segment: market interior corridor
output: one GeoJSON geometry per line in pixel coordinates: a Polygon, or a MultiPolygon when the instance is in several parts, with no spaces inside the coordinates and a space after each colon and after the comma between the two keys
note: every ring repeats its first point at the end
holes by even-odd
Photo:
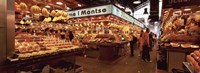
{"type": "Polygon", "coordinates": [[[114,64],[107,64],[99,62],[97,59],[87,58],[81,57],[83,56],[79,56],[75,57],[77,58],[76,60],[76,64],[83,66],[83,73],[156,73],[156,61],[157,53],[155,49],[154,48],[152,52],[151,50],[150,56],[151,54],[151,60],[154,62],[150,63],[149,63],[142,61],[140,57],[138,57],[138,51],[140,50],[136,49],[134,53],[135,56],[133,57],[131,57],[128,55],[120,58],[120,60],[114,64]]]}

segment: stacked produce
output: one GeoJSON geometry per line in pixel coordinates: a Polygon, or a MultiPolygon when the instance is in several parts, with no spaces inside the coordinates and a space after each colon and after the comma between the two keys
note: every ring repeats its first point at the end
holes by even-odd
{"type": "Polygon", "coordinates": [[[78,46],[73,45],[69,42],[67,42],[64,40],[59,39],[52,36],[38,36],[28,35],[24,35],[20,37],[17,37],[15,43],[15,48],[18,56],[19,57],[17,58],[24,59],[40,56],[52,54],[62,52],[70,51],[74,49],[78,48],[78,46]],[[38,38],[39,37],[41,38],[38,38]]]}
{"type": "Polygon", "coordinates": [[[15,3],[15,11],[20,12],[21,11],[20,6],[16,1],[15,3]]]}
{"type": "Polygon", "coordinates": [[[54,17],[52,21],[54,22],[58,21],[67,20],[69,19],[69,14],[68,16],[67,12],[59,10],[60,11],[55,12],[53,11],[52,10],[51,15],[55,16],[54,17]]]}
{"type": "Polygon", "coordinates": [[[200,50],[196,50],[189,55],[187,55],[187,60],[193,67],[196,73],[199,73],[200,71],[200,50]]]}
{"type": "Polygon", "coordinates": [[[20,10],[23,11],[27,11],[28,9],[27,5],[24,3],[22,2],[18,5],[20,5],[20,10]]]}
{"type": "Polygon", "coordinates": [[[45,17],[49,17],[49,13],[47,9],[46,8],[42,8],[42,13],[45,17]]]}
{"type": "MultiPolygon", "coordinates": [[[[68,20],[69,18],[69,16],[67,12],[60,10],[57,11],[53,10],[52,9],[51,13],[49,13],[47,8],[42,8],[36,5],[34,5],[30,7],[30,11],[27,10],[29,10],[27,5],[25,4],[27,3],[21,2],[19,5],[16,1],[15,4],[15,11],[18,12],[23,12],[22,15],[23,17],[23,15],[28,13],[31,12],[31,17],[33,13],[33,19],[37,21],[41,20],[40,19],[41,13],[43,17],[44,15],[45,19],[42,21],[47,22],[51,22],[51,21],[55,22],[59,21],[68,20]],[[48,17],[51,16],[55,18],[48,17]]],[[[23,24],[27,24],[24,20],[21,20],[20,23],[23,24]]],[[[31,23],[27,23],[29,24],[31,23]]]]}

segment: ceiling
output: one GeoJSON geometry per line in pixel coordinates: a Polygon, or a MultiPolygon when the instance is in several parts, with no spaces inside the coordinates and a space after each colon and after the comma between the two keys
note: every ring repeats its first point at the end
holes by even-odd
{"type": "Polygon", "coordinates": [[[88,5],[85,4],[81,2],[84,0],[14,0],[18,3],[22,2],[26,3],[29,8],[33,5],[37,5],[41,7],[46,7],[44,6],[49,5],[52,7],[48,9],[51,9],[49,10],[56,9],[60,9],[64,10],[67,9],[68,6],[71,10],[72,9],[80,8],[78,5],[79,4],[81,4],[81,7],[84,7],[88,5]],[[56,4],[56,2],[61,2],[64,4],[60,5],[56,4]]]}
{"type": "MultiPolygon", "coordinates": [[[[61,9],[66,9],[66,7],[68,7],[72,9],[72,10],[74,9],[78,9],[84,7],[98,6],[99,5],[111,3],[118,3],[125,7],[128,7],[133,10],[135,6],[136,8],[136,6],[140,4],[133,4],[133,1],[135,0],[14,0],[19,3],[21,2],[25,2],[29,7],[36,4],[40,6],[41,7],[43,7],[48,4],[54,4],[54,6],[52,6],[52,9],[56,9],[54,8],[61,9]],[[57,5],[56,2],[61,2],[64,4],[62,5],[57,5]],[[77,5],[79,4],[83,5],[80,7],[77,5]]],[[[144,2],[148,0],[146,0],[141,0],[141,2],[144,2]]]]}
{"type": "Polygon", "coordinates": [[[139,4],[133,4],[134,0],[114,0],[112,1],[117,1],[119,3],[123,6],[125,7],[129,7],[130,9],[135,10],[133,9],[142,3],[148,1],[146,0],[139,0],[142,2],[139,4]]]}

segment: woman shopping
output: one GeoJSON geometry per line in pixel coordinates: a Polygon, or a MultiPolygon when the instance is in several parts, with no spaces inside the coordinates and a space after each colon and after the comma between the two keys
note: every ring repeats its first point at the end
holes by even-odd
{"type": "Polygon", "coordinates": [[[150,49],[149,36],[149,29],[146,29],[146,32],[143,33],[142,38],[142,43],[140,44],[143,50],[142,51],[142,60],[146,62],[152,62],[150,59],[150,49]]]}

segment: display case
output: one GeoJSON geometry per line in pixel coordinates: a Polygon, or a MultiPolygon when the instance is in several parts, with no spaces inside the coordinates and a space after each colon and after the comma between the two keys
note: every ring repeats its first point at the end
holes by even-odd
{"type": "Polygon", "coordinates": [[[166,58],[162,61],[165,62],[167,65],[167,70],[171,72],[172,69],[183,69],[183,67],[184,67],[182,62],[186,61],[186,56],[193,51],[199,49],[200,44],[199,40],[200,34],[200,26],[199,21],[200,23],[199,16],[199,10],[200,8],[198,3],[193,5],[191,4],[186,4],[187,2],[190,3],[194,3],[191,1],[171,3],[167,1],[166,2],[163,7],[164,7],[162,11],[162,25],[161,23],[162,29],[162,34],[160,38],[160,42],[159,44],[161,52],[163,52],[162,57],[162,58],[166,58]],[[181,6],[176,6],[179,4],[181,6]],[[176,7],[173,7],[174,6],[176,7]]]}

